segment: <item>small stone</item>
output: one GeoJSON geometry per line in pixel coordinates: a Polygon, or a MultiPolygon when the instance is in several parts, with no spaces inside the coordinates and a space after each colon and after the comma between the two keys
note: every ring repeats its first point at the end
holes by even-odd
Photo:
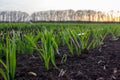
{"type": "Polygon", "coordinates": [[[28,72],[28,74],[33,76],[37,76],[38,75],[34,72],[28,72]]]}
{"type": "Polygon", "coordinates": [[[60,73],[59,73],[58,77],[61,77],[65,74],[66,70],[61,69],[60,73]]]}
{"type": "Polygon", "coordinates": [[[104,61],[100,60],[99,59],[98,64],[99,64],[104,61]]]}
{"type": "Polygon", "coordinates": [[[119,38],[115,36],[113,36],[111,40],[110,38],[110,41],[117,41],[119,38]]]}
{"type": "Polygon", "coordinates": [[[106,70],[106,66],[104,65],[103,69],[106,70]]]}
{"type": "Polygon", "coordinates": [[[114,68],[113,71],[114,74],[117,73],[117,68],[114,68]]]}
{"type": "Polygon", "coordinates": [[[79,70],[76,76],[82,75],[84,74],[80,71],[79,70]]]}
{"type": "Polygon", "coordinates": [[[108,46],[104,44],[102,47],[105,48],[108,46]]]}
{"type": "Polygon", "coordinates": [[[97,78],[99,79],[95,79],[98,80],[106,80],[102,77],[97,78]]]}
{"type": "Polygon", "coordinates": [[[112,75],[112,79],[116,80],[116,77],[112,75]]]}
{"type": "Polygon", "coordinates": [[[102,48],[100,47],[98,51],[101,52],[102,52],[102,48]]]}

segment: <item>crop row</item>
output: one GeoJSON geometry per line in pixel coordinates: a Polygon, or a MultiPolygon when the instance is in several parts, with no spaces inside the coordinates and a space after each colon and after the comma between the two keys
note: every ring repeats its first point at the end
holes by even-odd
{"type": "MultiPolygon", "coordinates": [[[[16,67],[16,54],[23,54],[27,53],[32,55],[34,52],[35,50],[39,55],[42,60],[43,60],[45,68],[48,70],[49,70],[49,65],[51,62],[56,69],[58,68],[56,64],[55,56],[57,55],[61,55],[60,49],[59,51],[60,46],[67,46],[70,52],[69,54],[72,56],[76,55],[80,56],[84,50],[85,50],[89,51],[90,49],[97,48],[104,44],[104,40],[106,36],[111,34],[113,37],[114,38],[119,37],[120,35],[120,28],[118,25],[114,24],[72,24],[73,23],[62,24],[54,23],[56,24],[51,23],[31,24],[25,23],[21,25],[20,23],[9,24],[5,24],[7,25],[6,27],[4,22],[3,24],[0,24],[0,26],[4,25],[0,29],[0,66],[2,66],[0,69],[0,73],[3,77],[6,80],[14,80],[16,67]],[[5,58],[2,57],[6,56],[5,57],[5,58]],[[7,26],[10,25],[12,26],[7,26]]],[[[67,58],[67,55],[64,53],[62,60],[63,61],[65,62],[67,58]]]]}

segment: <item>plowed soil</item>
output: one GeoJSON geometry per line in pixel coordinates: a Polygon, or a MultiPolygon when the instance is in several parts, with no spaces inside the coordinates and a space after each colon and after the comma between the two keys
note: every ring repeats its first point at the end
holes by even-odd
{"type": "MultiPolygon", "coordinates": [[[[105,40],[104,39],[104,43],[101,47],[93,49],[89,51],[85,51],[80,55],[82,56],[68,56],[66,62],[61,62],[62,57],[57,56],[56,58],[56,62],[58,69],[54,68],[50,63],[50,69],[48,70],[45,69],[44,66],[43,62],[39,56],[39,55],[35,53],[32,55],[26,54],[22,55],[17,55],[17,67],[16,71],[15,80],[120,80],[120,39],[119,39],[115,41],[111,41],[111,36],[107,36],[105,40]]],[[[60,47],[60,52],[63,53],[69,53],[69,50],[65,47],[60,47]]]]}

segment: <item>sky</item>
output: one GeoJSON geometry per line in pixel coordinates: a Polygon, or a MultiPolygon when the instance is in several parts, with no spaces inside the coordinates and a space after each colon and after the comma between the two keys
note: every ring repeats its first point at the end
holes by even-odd
{"type": "Polygon", "coordinates": [[[119,3],[120,1],[118,0],[0,0],[0,11],[7,11],[5,10],[12,11],[24,11],[30,13],[32,13],[38,11],[54,10],[65,10],[69,9],[78,10],[97,10],[106,11],[115,10],[119,10],[120,12],[120,3],[119,3]]]}

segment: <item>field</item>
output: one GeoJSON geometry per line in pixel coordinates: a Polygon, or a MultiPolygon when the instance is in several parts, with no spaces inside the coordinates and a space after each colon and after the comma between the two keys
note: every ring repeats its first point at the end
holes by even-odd
{"type": "Polygon", "coordinates": [[[40,23],[0,23],[0,80],[120,80],[120,47],[120,24],[118,23],[68,23],[60,23],[52,22],[50,23],[42,22],[40,23]]]}

